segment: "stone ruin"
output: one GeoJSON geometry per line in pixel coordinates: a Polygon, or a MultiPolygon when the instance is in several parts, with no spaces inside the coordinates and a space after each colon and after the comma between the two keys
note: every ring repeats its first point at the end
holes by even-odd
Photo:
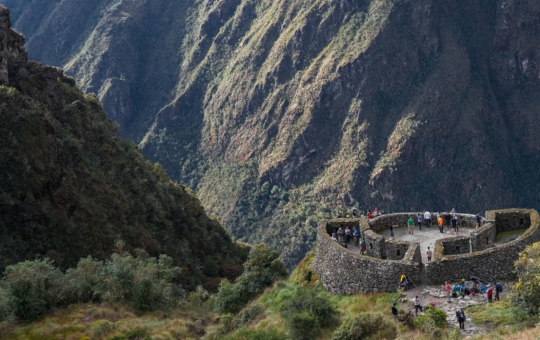
{"type": "MultiPolygon", "coordinates": [[[[422,263],[420,244],[414,241],[405,241],[394,238],[388,239],[377,233],[387,229],[389,225],[406,226],[407,218],[417,213],[399,213],[380,216],[370,220],[364,217],[357,219],[337,219],[321,221],[317,230],[317,250],[314,263],[314,268],[326,290],[338,294],[351,294],[377,292],[391,292],[396,291],[401,274],[406,274],[416,283],[420,282],[422,263]],[[342,246],[331,239],[331,234],[341,227],[359,227],[366,243],[367,253],[363,255],[342,246]]],[[[466,214],[457,214],[460,228],[470,228],[470,236],[457,235],[438,239],[435,243],[432,261],[425,264],[426,284],[439,284],[445,281],[458,281],[467,276],[475,276],[482,279],[511,280],[516,278],[514,263],[518,258],[518,254],[531,244],[540,241],[539,218],[538,211],[531,209],[507,209],[487,211],[481,227],[476,229],[474,215],[466,214]],[[500,245],[495,245],[496,234],[512,230],[527,229],[516,239],[500,245]]]]}

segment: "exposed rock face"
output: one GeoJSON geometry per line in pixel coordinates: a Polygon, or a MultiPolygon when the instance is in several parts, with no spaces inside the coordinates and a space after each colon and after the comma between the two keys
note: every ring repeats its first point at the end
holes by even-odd
{"type": "Polygon", "coordinates": [[[12,29],[11,26],[10,14],[8,9],[0,5],[0,85],[9,85],[9,71],[17,71],[27,60],[27,53],[24,47],[24,37],[20,34],[12,29]]]}
{"type": "Polygon", "coordinates": [[[50,257],[62,268],[75,266],[80,258],[90,256],[103,259],[113,252],[116,239],[124,240],[129,251],[142,248],[152,255],[168,254],[183,271],[183,283],[189,287],[203,283],[207,289],[216,289],[221,277],[235,278],[241,272],[241,266],[246,254],[233,243],[227,233],[215,219],[209,217],[190,190],[171,181],[159,165],[155,165],[145,159],[135,144],[117,137],[115,124],[107,119],[95,95],[84,95],[61,69],[26,60],[22,36],[10,29],[9,11],[0,6],[1,71],[0,102],[0,271],[10,264],[43,256],[50,257]]]}
{"type": "Polygon", "coordinates": [[[163,1],[54,1],[46,2],[3,0],[17,12],[17,27],[28,35],[31,54],[38,59],[67,67],[84,89],[98,93],[109,115],[119,122],[122,135],[141,141],[142,151],[154,161],[159,161],[172,177],[196,189],[211,212],[219,216],[233,235],[248,241],[264,241],[283,250],[290,264],[299,259],[314,240],[316,219],[328,216],[330,209],[350,205],[400,211],[423,209],[446,210],[454,206],[462,210],[481,211],[488,207],[539,206],[540,133],[540,59],[538,38],[540,9],[538,1],[496,0],[358,0],[163,1]]]}

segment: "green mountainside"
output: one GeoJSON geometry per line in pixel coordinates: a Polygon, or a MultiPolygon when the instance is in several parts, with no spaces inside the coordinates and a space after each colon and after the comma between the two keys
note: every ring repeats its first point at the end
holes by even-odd
{"type": "Polygon", "coordinates": [[[250,242],[262,241],[280,250],[288,266],[294,265],[313,244],[316,221],[340,207],[375,208],[387,211],[451,209],[474,212],[511,206],[539,207],[539,173],[540,46],[538,42],[540,3],[532,0],[331,0],[236,0],[164,1],[93,0],[69,1],[1,0],[13,9],[16,27],[27,36],[31,57],[66,68],[85,91],[96,93],[109,117],[119,122],[121,135],[138,142],[144,155],[162,164],[168,175],[195,190],[213,215],[217,216],[234,237],[250,242]]]}
{"type": "Polygon", "coordinates": [[[216,289],[222,276],[233,279],[240,274],[247,254],[235,245],[218,221],[209,217],[191,190],[172,182],[159,164],[153,164],[145,158],[133,142],[117,138],[117,125],[107,119],[95,95],[84,95],[77,87],[74,80],[64,75],[61,69],[45,66],[33,61],[27,61],[23,37],[10,28],[8,9],[0,7],[0,87],[0,270],[13,263],[42,256],[47,256],[63,268],[74,267],[79,259],[90,255],[100,259],[107,258],[115,249],[116,240],[123,240],[128,250],[143,248],[152,256],[166,254],[172,257],[175,265],[183,268],[184,286],[189,287],[202,283],[209,289],[216,289]]]}

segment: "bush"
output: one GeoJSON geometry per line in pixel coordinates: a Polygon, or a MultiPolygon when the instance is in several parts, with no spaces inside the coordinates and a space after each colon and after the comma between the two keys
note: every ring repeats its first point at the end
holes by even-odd
{"type": "Polygon", "coordinates": [[[519,254],[519,258],[514,265],[518,279],[517,283],[512,288],[509,295],[510,301],[521,309],[530,314],[538,314],[540,305],[540,243],[534,243],[534,244],[526,247],[524,251],[519,254]]]}
{"type": "Polygon", "coordinates": [[[282,331],[275,329],[277,328],[259,329],[241,328],[234,334],[222,337],[221,340],[289,340],[288,336],[282,331]]]}
{"type": "Polygon", "coordinates": [[[379,313],[360,313],[354,317],[349,318],[344,321],[339,328],[334,331],[332,340],[344,340],[367,339],[394,339],[397,334],[397,326],[392,322],[387,320],[379,313]]]}
{"type": "Polygon", "coordinates": [[[105,263],[95,260],[90,257],[80,260],[77,268],[68,270],[65,274],[53,265],[52,261],[48,259],[23,262],[6,268],[5,276],[0,283],[0,320],[10,320],[14,318],[25,321],[34,320],[53,307],[76,302],[85,302],[95,300],[103,300],[111,302],[120,301],[126,301],[139,310],[145,311],[161,307],[174,306],[184,293],[183,289],[172,281],[180,275],[180,268],[172,266],[172,258],[162,254],[158,259],[150,257],[143,251],[138,250],[136,258],[124,251],[120,242],[118,252],[113,254],[110,260],[105,263]]]}
{"type": "Polygon", "coordinates": [[[283,278],[287,275],[287,271],[280,259],[278,253],[270,250],[265,244],[260,244],[252,247],[250,251],[248,259],[244,265],[244,271],[234,284],[226,280],[221,281],[214,305],[216,312],[221,314],[226,313],[237,313],[254,297],[273,283],[276,279],[283,278]]]}
{"type": "Polygon", "coordinates": [[[216,295],[214,303],[214,308],[219,314],[232,313],[234,314],[238,312],[244,307],[248,300],[247,296],[243,289],[243,287],[237,284],[232,284],[226,279],[221,281],[218,292],[216,295]]]}
{"type": "Polygon", "coordinates": [[[299,313],[306,312],[313,315],[318,326],[325,327],[330,324],[337,312],[330,300],[327,293],[318,289],[312,289],[299,285],[295,291],[295,294],[284,300],[281,309],[281,313],[286,320],[290,318],[293,315],[299,313]]]}
{"type": "Polygon", "coordinates": [[[427,317],[426,318],[424,314],[423,316],[416,319],[414,323],[415,323],[415,326],[422,330],[427,336],[430,339],[437,340],[441,338],[442,334],[442,332],[440,328],[436,325],[434,320],[431,318],[427,317]]]}
{"type": "Polygon", "coordinates": [[[432,319],[437,327],[443,328],[447,326],[446,317],[447,317],[445,312],[441,309],[433,307],[429,307],[426,311],[424,315],[420,316],[417,320],[427,317],[432,319]]]}
{"type": "Polygon", "coordinates": [[[286,327],[288,331],[291,338],[296,339],[307,340],[316,338],[320,333],[320,327],[315,316],[307,312],[303,312],[290,315],[286,322],[286,327]]]}
{"type": "Polygon", "coordinates": [[[24,321],[30,321],[35,319],[42,315],[47,309],[66,302],[66,293],[69,289],[66,282],[63,279],[63,275],[61,271],[54,267],[52,261],[48,259],[42,260],[26,261],[6,268],[3,286],[5,290],[3,294],[7,299],[12,313],[17,318],[24,321]]]}
{"type": "Polygon", "coordinates": [[[251,322],[252,321],[264,311],[264,308],[259,304],[256,304],[249,306],[242,310],[236,317],[234,321],[235,327],[239,328],[251,322]]]}

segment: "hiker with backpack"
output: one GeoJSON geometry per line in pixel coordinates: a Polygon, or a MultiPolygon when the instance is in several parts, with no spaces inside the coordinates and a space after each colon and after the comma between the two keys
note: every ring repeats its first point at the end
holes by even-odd
{"type": "Polygon", "coordinates": [[[397,303],[393,303],[393,304],[392,308],[391,308],[395,323],[396,322],[398,321],[398,310],[396,304],[397,303]]]}
{"type": "Polygon", "coordinates": [[[493,299],[492,301],[493,291],[493,287],[490,285],[488,285],[487,288],[486,295],[487,293],[488,303],[492,303],[493,299]]]}
{"type": "Polygon", "coordinates": [[[466,320],[466,317],[464,311],[461,309],[457,309],[456,312],[456,317],[460,327],[460,329],[464,329],[464,324],[466,320]]]}
{"type": "Polygon", "coordinates": [[[501,283],[498,283],[494,282],[495,292],[495,299],[496,301],[500,301],[499,294],[503,291],[503,287],[501,283]]]}

